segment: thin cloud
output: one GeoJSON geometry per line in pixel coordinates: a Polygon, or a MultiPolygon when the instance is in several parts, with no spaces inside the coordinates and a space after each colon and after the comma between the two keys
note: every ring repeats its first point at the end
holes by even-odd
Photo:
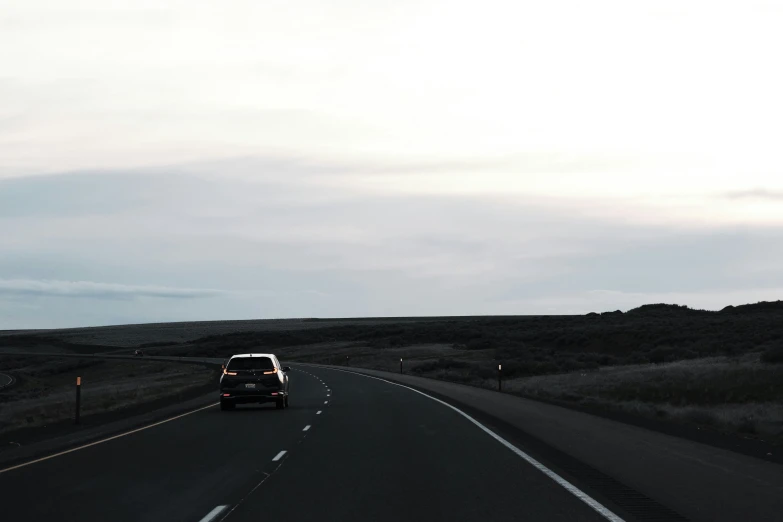
{"type": "Polygon", "coordinates": [[[724,197],[735,200],[752,199],[756,199],[774,201],[783,201],[783,191],[773,191],[765,189],[752,189],[754,190],[738,191],[731,192],[724,194],[724,197]]]}
{"type": "Polygon", "coordinates": [[[102,299],[117,299],[124,300],[142,297],[148,297],[172,299],[186,299],[212,297],[223,293],[217,290],[205,289],[184,288],[144,285],[128,285],[87,281],[38,280],[22,279],[0,279],[0,295],[44,296],[69,297],[84,297],[102,299]]]}

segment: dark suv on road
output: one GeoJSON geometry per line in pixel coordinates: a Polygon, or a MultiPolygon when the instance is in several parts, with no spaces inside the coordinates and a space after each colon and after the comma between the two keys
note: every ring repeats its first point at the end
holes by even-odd
{"type": "Polygon", "coordinates": [[[282,367],[274,354],[241,354],[232,356],[223,366],[223,373],[220,379],[220,404],[222,410],[232,410],[236,404],[274,402],[279,410],[288,407],[289,385],[288,374],[290,367],[282,367]]]}

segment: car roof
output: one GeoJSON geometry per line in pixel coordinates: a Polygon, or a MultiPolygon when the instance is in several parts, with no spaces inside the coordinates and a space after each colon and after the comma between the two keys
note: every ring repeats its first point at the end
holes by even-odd
{"type": "Polygon", "coordinates": [[[270,358],[275,357],[275,355],[270,353],[250,353],[248,354],[238,354],[231,356],[231,359],[236,358],[262,357],[266,357],[270,358]]]}

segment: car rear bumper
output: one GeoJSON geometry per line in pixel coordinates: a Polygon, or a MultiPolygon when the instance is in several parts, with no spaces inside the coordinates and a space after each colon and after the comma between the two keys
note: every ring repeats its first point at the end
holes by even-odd
{"type": "Polygon", "coordinates": [[[275,392],[263,390],[221,390],[219,400],[237,403],[255,403],[274,402],[285,398],[287,394],[283,391],[279,391],[275,392]]]}

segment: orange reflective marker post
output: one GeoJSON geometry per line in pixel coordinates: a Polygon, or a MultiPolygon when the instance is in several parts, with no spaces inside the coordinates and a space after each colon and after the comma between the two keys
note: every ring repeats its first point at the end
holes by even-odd
{"type": "Polygon", "coordinates": [[[502,391],[501,386],[501,374],[502,366],[500,363],[498,366],[498,390],[499,392],[502,391]]]}
{"type": "Polygon", "coordinates": [[[403,372],[403,360],[404,359],[400,358],[400,374],[404,373],[403,372]]]}
{"type": "Polygon", "coordinates": [[[80,375],[76,380],[76,396],[75,419],[75,424],[80,424],[80,401],[81,379],[80,375]]]}

